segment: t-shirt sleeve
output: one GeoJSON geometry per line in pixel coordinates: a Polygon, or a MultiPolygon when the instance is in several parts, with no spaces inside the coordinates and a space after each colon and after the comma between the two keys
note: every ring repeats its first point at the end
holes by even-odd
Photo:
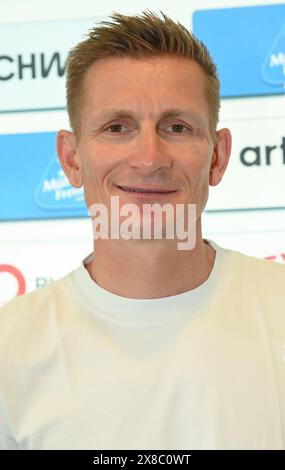
{"type": "Polygon", "coordinates": [[[3,401],[1,395],[0,396],[0,450],[20,450],[20,449],[15,439],[14,439],[10,424],[3,401]]]}
{"type": "Polygon", "coordinates": [[[7,367],[9,368],[7,360],[7,350],[11,335],[14,330],[14,312],[18,309],[14,309],[14,305],[17,305],[19,297],[9,302],[0,309],[0,450],[21,450],[14,436],[13,430],[6,403],[4,390],[5,378],[7,367]]]}

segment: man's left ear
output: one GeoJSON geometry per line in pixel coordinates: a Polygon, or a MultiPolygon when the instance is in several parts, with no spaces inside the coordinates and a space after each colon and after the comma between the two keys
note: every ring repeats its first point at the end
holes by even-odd
{"type": "Polygon", "coordinates": [[[232,138],[230,130],[226,128],[223,128],[216,132],[216,138],[215,143],[209,175],[209,184],[212,186],[219,184],[223,176],[228,164],[231,152],[232,138]]]}

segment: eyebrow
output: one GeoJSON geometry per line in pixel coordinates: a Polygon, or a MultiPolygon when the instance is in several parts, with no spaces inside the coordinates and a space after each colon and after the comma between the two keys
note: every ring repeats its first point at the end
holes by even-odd
{"type": "MultiPolygon", "coordinates": [[[[171,118],[176,117],[184,117],[189,119],[194,122],[201,127],[205,127],[206,123],[204,119],[197,113],[191,109],[185,108],[172,108],[162,112],[159,116],[159,120],[171,118]]],[[[125,109],[120,110],[115,108],[110,109],[99,113],[93,117],[92,122],[98,122],[105,121],[111,119],[125,118],[126,119],[136,119],[135,114],[130,110],[123,110],[125,109]]]]}

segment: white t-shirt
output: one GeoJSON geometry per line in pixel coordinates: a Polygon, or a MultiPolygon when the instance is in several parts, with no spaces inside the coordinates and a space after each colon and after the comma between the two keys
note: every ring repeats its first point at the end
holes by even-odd
{"type": "Polygon", "coordinates": [[[208,240],[216,250],[215,263],[208,279],[198,287],[182,294],[155,299],[131,299],[114,294],[100,287],[92,280],[83,264],[71,273],[39,290],[17,298],[0,310],[0,449],[259,449],[285,449],[285,266],[222,248],[208,240]]]}

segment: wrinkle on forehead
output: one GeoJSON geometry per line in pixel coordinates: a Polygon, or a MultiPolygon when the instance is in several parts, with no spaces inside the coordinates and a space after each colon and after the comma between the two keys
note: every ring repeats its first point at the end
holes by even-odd
{"type": "Polygon", "coordinates": [[[85,97],[83,105],[87,112],[89,122],[97,122],[115,118],[124,118],[139,119],[146,118],[159,119],[163,117],[186,117],[200,128],[209,128],[209,113],[206,93],[207,79],[203,70],[194,60],[176,57],[156,57],[143,59],[109,57],[101,59],[90,67],[85,80],[85,97]]]}

